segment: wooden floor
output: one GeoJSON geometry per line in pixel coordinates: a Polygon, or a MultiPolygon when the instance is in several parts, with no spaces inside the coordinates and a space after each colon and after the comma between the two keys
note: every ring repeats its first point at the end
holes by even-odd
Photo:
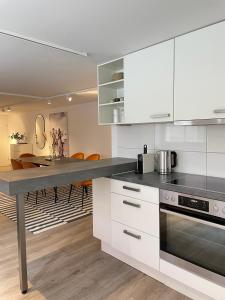
{"type": "Polygon", "coordinates": [[[186,300],[189,299],[171,289],[112,257],[100,251],[100,242],[92,236],[92,217],[87,217],[75,222],[45,232],[38,235],[33,235],[27,232],[28,248],[28,261],[29,293],[25,295],[20,295],[18,283],[17,260],[16,227],[13,222],[0,215],[0,300],[16,300],[21,299],[28,300],[129,300],[186,300]]]}

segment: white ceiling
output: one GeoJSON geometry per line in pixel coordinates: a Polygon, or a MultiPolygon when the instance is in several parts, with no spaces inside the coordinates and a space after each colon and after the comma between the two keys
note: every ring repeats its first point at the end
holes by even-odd
{"type": "Polygon", "coordinates": [[[18,0],[0,0],[0,30],[6,30],[33,38],[56,44],[89,54],[88,58],[74,55],[37,45],[10,37],[0,35],[0,92],[6,92],[42,96],[50,96],[77,90],[87,89],[96,85],[96,63],[102,62],[108,59],[119,57],[147,46],[220,20],[225,18],[225,0],[219,0],[107,0],[42,0],[36,1],[20,0],[18,6],[18,0]]]}
{"type": "Polygon", "coordinates": [[[3,29],[59,44],[63,46],[90,53],[93,58],[98,57],[97,61],[102,61],[102,58],[120,56],[159,41],[210,23],[225,18],[225,0],[115,0],[111,1],[107,0],[42,0],[36,1],[24,0],[20,0],[18,6],[18,0],[1,0],[0,5],[0,28],[3,29]]]}
{"type": "Polygon", "coordinates": [[[7,36],[0,34],[0,92],[23,94],[43,97],[47,97],[65,93],[72,91],[80,90],[90,88],[96,86],[96,65],[90,58],[83,57],[63,52],[50,48],[7,36]]]}

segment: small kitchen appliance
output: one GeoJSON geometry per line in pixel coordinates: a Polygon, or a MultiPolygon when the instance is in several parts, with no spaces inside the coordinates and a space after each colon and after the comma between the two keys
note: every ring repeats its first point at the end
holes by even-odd
{"type": "Polygon", "coordinates": [[[154,154],[150,153],[147,153],[147,145],[144,145],[144,150],[142,154],[138,154],[137,167],[137,172],[140,174],[148,173],[149,172],[153,172],[154,170],[154,154]]]}
{"type": "Polygon", "coordinates": [[[172,172],[172,168],[176,167],[177,163],[177,154],[175,151],[165,150],[161,150],[156,152],[156,170],[161,174],[169,174],[172,172]]]}

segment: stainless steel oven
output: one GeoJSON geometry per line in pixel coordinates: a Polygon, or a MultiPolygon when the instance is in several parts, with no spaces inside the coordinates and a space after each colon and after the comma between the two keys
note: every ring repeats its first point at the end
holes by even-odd
{"type": "Polygon", "coordinates": [[[225,202],[207,199],[169,191],[161,190],[160,193],[160,254],[161,258],[177,265],[189,271],[204,277],[224,286],[225,286],[225,202]]]}

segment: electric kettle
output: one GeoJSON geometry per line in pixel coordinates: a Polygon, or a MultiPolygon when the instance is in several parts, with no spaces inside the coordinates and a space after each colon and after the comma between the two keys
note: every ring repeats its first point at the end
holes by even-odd
{"type": "Polygon", "coordinates": [[[175,151],[165,150],[161,150],[156,152],[156,167],[157,171],[161,174],[169,174],[172,172],[172,168],[176,167],[177,163],[177,154],[175,151]]]}

